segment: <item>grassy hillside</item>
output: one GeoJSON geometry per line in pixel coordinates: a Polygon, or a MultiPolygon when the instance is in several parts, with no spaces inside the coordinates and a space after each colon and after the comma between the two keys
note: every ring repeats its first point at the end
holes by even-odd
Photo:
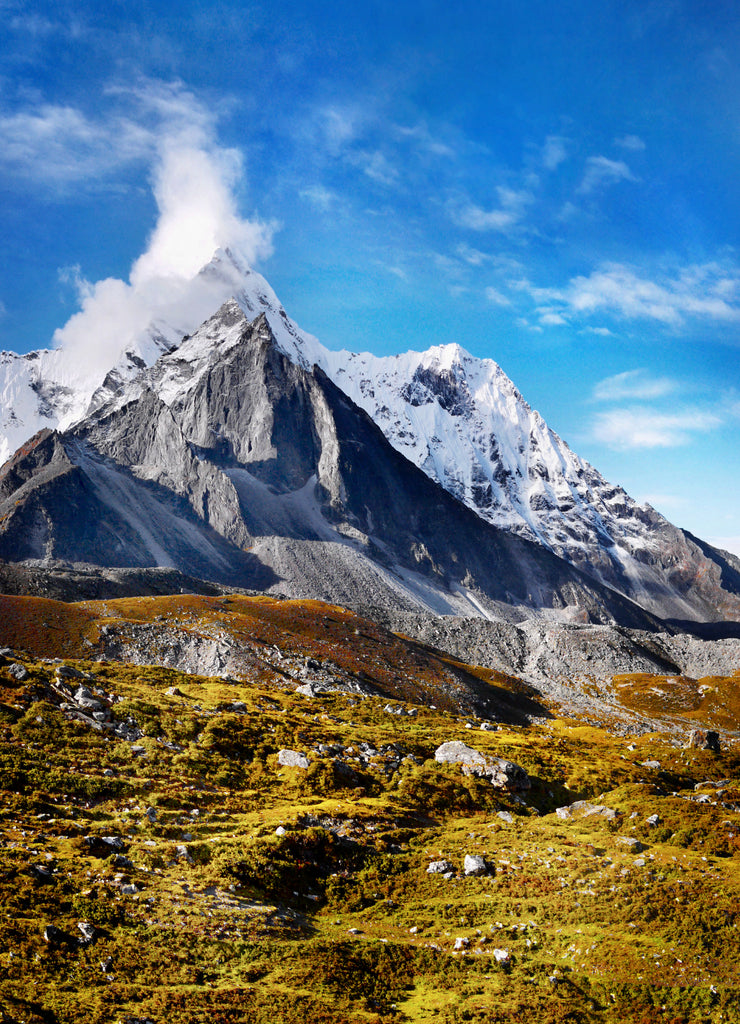
{"type": "MultiPolygon", "coordinates": [[[[457,665],[332,606],[271,601],[180,597],[61,606],[41,599],[2,599],[0,640],[12,646],[0,668],[0,1011],[1,1024],[152,1022],[159,1024],[399,1022],[740,1022],[740,750],[725,741],[721,753],[680,747],[667,735],[616,736],[582,723],[549,718],[516,681],[457,665]],[[185,674],[169,668],[97,660],[101,638],[138,637],[139,646],[155,642],[142,628],[171,626],[207,636],[215,623],[242,637],[243,679],[185,674]],[[513,760],[529,774],[530,789],[512,792],[433,758],[439,744],[458,739],[485,755],[513,760]],[[458,709],[466,685],[502,720],[494,727],[458,709]],[[346,690],[309,697],[296,692],[296,682],[323,675],[338,679],[346,690]],[[465,855],[483,857],[485,874],[465,876],[465,855]],[[284,767],[284,750],[306,756],[307,767],[284,767]],[[346,691],[352,681],[375,686],[378,696],[346,691]],[[427,872],[438,861],[449,862],[441,873],[427,872]]],[[[622,680],[637,705],[650,680],[622,680]]]]}

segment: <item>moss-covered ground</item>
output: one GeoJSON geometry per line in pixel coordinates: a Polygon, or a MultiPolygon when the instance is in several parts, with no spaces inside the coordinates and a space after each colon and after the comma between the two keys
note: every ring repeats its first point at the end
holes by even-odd
{"type": "MultiPolygon", "coordinates": [[[[72,688],[83,683],[118,722],[127,722],[139,735],[130,740],[80,717],[53,686],[56,664],[16,650],[0,670],[0,1022],[68,1024],[149,1021],[159,1024],[453,1022],[740,1022],[740,752],[725,742],[721,753],[683,749],[665,735],[619,736],[578,722],[555,719],[483,730],[480,721],[429,705],[428,680],[414,704],[412,671],[404,671],[404,700],[344,693],[305,698],[281,675],[245,682],[111,662],[66,660],[88,678],[66,679],[72,688]],[[531,777],[531,789],[516,795],[433,759],[437,746],[451,739],[520,764],[531,777]],[[614,811],[562,818],[555,810],[580,800],[614,811]],[[475,878],[464,875],[465,854],[483,855],[490,873],[475,878]],[[306,754],[309,767],[282,767],[277,756],[283,748],[306,754]],[[451,862],[447,876],[426,869],[439,859],[451,862]],[[23,664],[29,678],[14,679],[9,663],[23,664]]],[[[49,642],[43,656],[68,653],[49,642]]]]}

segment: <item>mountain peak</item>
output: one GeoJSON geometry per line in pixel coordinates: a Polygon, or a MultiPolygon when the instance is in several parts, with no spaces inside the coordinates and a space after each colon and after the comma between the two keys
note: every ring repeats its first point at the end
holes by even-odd
{"type": "MultiPolygon", "coordinates": [[[[166,293],[145,331],[118,337],[127,343],[103,378],[84,377],[85,367],[70,348],[0,358],[0,392],[4,399],[0,462],[41,428],[64,428],[85,421],[98,423],[149,394],[147,413],[159,418],[151,430],[171,438],[148,462],[151,479],[168,475],[175,448],[182,467],[198,449],[222,455],[239,451],[242,464],[268,463],[279,438],[284,450],[293,450],[286,476],[302,495],[288,511],[239,477],[256,509],[272,509],[283,524],[296,521],[315,501],[303,488],[313,474],[326,494],[341,495],[351,444],[342,454],[341,470],[331,440],[307,477],[309,438],[331,430],[329,408],[340,400],[311,369],[318,364],[332,385],[368,414],[397,452],[489,524],[537,543],[591,577],[633,599],[654,614],[682,619],[740,615],[735,583],[720,553],[706,553],[694,540],[608,482],[564,443],[526,402],[507,375],[492,359],[477,359],[456,342],[391,357],[327,349],[290,319],[268,282],[231,249],[222,249],[189,281],[166,293]],[[172,419],[183,415],[188,408],[190,455],[171,443],[172,419]],[[245,401],[254,412],[247,431],[232,433],[245,401]],[[313,420],[299,422],[292,401],[313,405],[313,420]],[[279,377],[286,398],[278,411],[271,389],[279,377]],[[213,403],[213,391],[226,399],[213,403]],[[298,383],[302,374],[315,383],[298,383]]],[[[237,500],[236,484],[198,482],[196,504],[212,511],[216,493],[229,509],[237,500]]],[[[362,520],[365,538],[375,533],[360,504],[344,525],[351,533],[362,520]]],[[[389,490],[384,501],[392,509],[398,500],[389,490]]],[[[326,523],[316,517],[317,532],[325,537],[326,523]]],[[[267,529],[267,519],[259,513],[260,529],[267,529]]],[[[361,469],[369,488],[367,467],[361,469]]]]}

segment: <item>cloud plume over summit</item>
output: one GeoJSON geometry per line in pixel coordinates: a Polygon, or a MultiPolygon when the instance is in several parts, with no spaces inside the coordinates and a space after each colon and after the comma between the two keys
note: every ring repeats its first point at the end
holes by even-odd
{"type": "Polygon", "coordinates": [[[144,251],[132,264],[128,282],[114,277],[89,283],[77,268],[70,274],[76,286],[80,308],[54,335],[54,345],[72,352],[88,367],[108,368],[119,354],[127,350],[150,324],[165,321],[186,334],[231,294],[231,283],[196,276],[219,248],[231,248],[249,265],[271,255],[274,225],[240,216],[235,196],[243,175],[243,159],[238,151],[221,147],[215,141],[213,124],[198,104],[187,127],[183,124],[182,96],[175,120],[167,124],[153,159],[152,186],[159,214],[144,251]]]}

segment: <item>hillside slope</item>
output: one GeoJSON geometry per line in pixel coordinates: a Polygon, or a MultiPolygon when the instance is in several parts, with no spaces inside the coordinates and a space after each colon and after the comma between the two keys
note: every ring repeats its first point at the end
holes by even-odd
{"type": "Polygon", "coordinates": [[[443,660],[335,607],[257,599],[176,597],[78,604],[3,597],[0,642],[11,635],[46,656],[4,648],[0,656],[0,945],[5,952],[0,984],[2,1024],[144,1024],[330,1024],[519,1023],[641,1024],[658,1019],[690,1024],[736,1024],[740,1019],[738,978],[740,767],[737,743],[722,737],[720,751],[683,747],[664,734],[620,736],[576,722],[544,717],[529,726],[503,708],[502,693],[519,713],[529,700],[515,682],[443,660]],[[114,660],[116,645],[134,647],[142,628],[207,634],[216,648],[228,630],[245,633],[254,657],[233,676],[205,676],[114,660]],[[453,706],[430,708],[431,695],[468,678],[487,696],[506,723],[495,726],[453,706]],[[109,641],[107,660],[73,660],[71,642],[96,658],[109,641]],[[333,693],[307,684],[326,675],[343,677],[333,693]],[[448,760],[453,752],[471,751],[471,765],[448,760]]]}

